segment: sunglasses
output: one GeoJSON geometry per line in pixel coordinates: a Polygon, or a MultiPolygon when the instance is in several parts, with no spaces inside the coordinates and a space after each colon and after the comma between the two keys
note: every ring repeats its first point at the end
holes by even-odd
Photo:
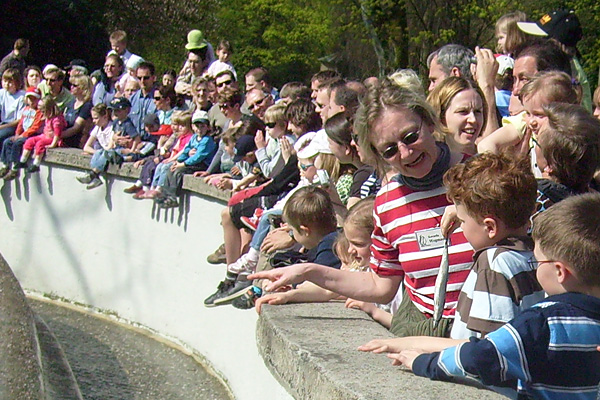
{"type": "Polygon", "coordinates": [[[77,88],[81,85],[74,84],[71,84],[71,87],[73,88],[77,88]]]}
{"type": "Polygon", "coordinates": [[[157,96],[155,96],[154,99],[155,101],[159,101],[163,99],[163,97],[157,96]]]}
{"type": "Polygon", "coordinates": [[[256,102],[252,105],[249,105],[248,108],[251,111],[255,110],[253,109],[255,108],[264,102],[267,96],[265,96],[260,100],[256,102]]]}
{"type": "Polygon", "coordinates": [[[273,129],[276,125],[276,123],[274,122],[265,122],[265,126],[271,129],[273,129]]]}
{"type": "Polygon", "coordinates": [[[138,76],[137,78],[138,80],[143,81],[151,79],[151,76],[138,76]]]}
{"type": "Polygon", "coordinates": [[[59,79],[47,79],[47,82],[50,83],[54,83],[59,81],[63,81],[59,79]]]}
{"type": "Polygon", "coordinates": [[[233,81],[231,80],[227,80],[216,84],[217,87],[220,88],[226,85],[228,85],[232,84],[233,81]]]}
{"type": "Polygon", "coordinates": [[[309,169],[309,168],[314,166],[314,164],[310,163],[312,164],[304,164],[300,163],[299,165],[303,172],[304,171],[305,171],[309,169]]]}
{"type": "Polygon", "coordinates": [[[229,108],[232,106],[229,104],[219,104],[219,108],[222,110],[224,110],[229,108]]]}
{"type": "MultiPolygon", "coordinates": [[[[406,133],[399,141],[406,146],[409,146],[413,144],[419,139],[423,122],[422,120],[418,130],[406,133]]],[[[399,148],[398,143],[396,143],[387,147],[387,148],[380,152],[381,156],[385,159],[389,159],[395,156],[399,152],[399,148]]]]}

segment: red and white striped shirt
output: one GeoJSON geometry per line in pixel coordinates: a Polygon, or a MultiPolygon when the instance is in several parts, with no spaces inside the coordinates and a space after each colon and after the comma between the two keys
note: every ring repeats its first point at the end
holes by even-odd
{"type": "MultiPolygon", "coordinates": [[[[372,235],[371,258],[371,269],[379,275],[386,276],[398,275],[402,276],[407,293],[417,308],[428,316],[433,315],[435,282],[442,256],[443,244],[421,249],[416,235],[426,230],[439,227],[445,207],[450,204],[446,197],[446,187],[425,191],[415,191],[400,183],[394,181],[381,188],[375,200],[374,213],[375,228],[372,235]]],[[[472,263],[473,249],[459,228],[451,236],[449,250],[449,275],[444,313],[444,317],[453,317],[461,289],[469,273],[472,263]]]]}

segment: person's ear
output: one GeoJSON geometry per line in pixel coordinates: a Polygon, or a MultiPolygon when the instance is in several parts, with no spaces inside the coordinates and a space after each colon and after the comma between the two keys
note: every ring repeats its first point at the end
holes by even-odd
{"type": "Polygon", "coordinates": [[[452,76],[460,77],[461,76],[461,72],[459,68],[457,67],[453,67],[451,70],[449,75],[452,76]]]}
{"type": "Polygon", "coordinates": [[[483,224],[485,228],[486,233],[489,239],[495,239],[498,234],[499,225],[495,218],[489,217],[485,217],[483,221],[483,224]]]}
{"type": "Polygon", "coordinates": [[[299,230],[298,228],[299,233],[303,236],[307,236],[310,235],[311,231],[311,230],[309,227],[304,225],[300,225],[299,230]]]}
{"type": "Polygon", "coordinates": [[[554,261],[553,263],[555,268],[555,272],[557,277],[557,282],[563,286],[567,283],[577,278],[576,277],[567,265],[560,261],[554,261]]]}

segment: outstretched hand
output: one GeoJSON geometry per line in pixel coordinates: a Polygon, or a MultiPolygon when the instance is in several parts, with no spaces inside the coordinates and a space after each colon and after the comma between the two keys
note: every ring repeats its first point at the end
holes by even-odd
{"type": "Polygon", "coordinates": [[[273,269],[273,270],[257,272],[248,276],[248,280],[263,279],[267,279],[272,282],[263,288],[268,292],[273,292],[283,287],[295,284],[301,283],[306,280],[304,275],[306,270],[304,264],[296,264],[291,266],[273,269]]]}
{"type": "Polygon", "coordinates": [[[404,366],[411,370],[415,359],[421,354],[425,353],[420,350],[411,349],[409,350],[405,350],[399,353],[391,353],[387,354],[388,358],[392,359],[392,365],[399,366],[403,365],[404,366]]]}

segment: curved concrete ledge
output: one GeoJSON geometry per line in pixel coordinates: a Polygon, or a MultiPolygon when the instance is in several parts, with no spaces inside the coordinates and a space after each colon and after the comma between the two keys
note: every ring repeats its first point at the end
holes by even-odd
{"type": "Polygon", "coordinates": [[[237,399],[354,399],[395,399],[399,396],[412,399],[461,398],[495,399],[500,395],[470,387],[430,381],[392,367],[385,356],[356,352],[359,345],[375,337],[390,337],[389,333],[360,311],[345,309],[342,304],[310,304],[267,307],[259,320],[254,310],[242,311],[229,306],[210,308],[203,307],[203,299],[213,292],[224,275],[225,267],[206,264],[205,259],[222,241],[220,213],[230,195],[204,184],[200,178],[185,177],[181,205],[178,209],[164,210],[156,208],[151,201],[136,201],[121,192],[140,174],[131,164],[109,168],[105,185],[90,192],[74,178],[83,170],[89,169],[89,158],[76,149],[53,149],[48,152],[41,173],[26,175],[0,188],[4,209],[0,209],[0,251],[12,267],[22,286],[34,292],[90,307],[156,333],[204,358],[229,387],[237,399]]]}
{"type": "Polygon", "coordinates": [[[383,355],[358,352],[357,347],[372,339],[393,337],[386,329],[376,323],[362,311],[345,308],[342,302],[330,303],[294,304],[279,306],[265,306],[257,326],[257,339],[259,350],[269,368],[296,399],[359,400],[389,400],[402,398],[418,400],[431,399],[506,399],[499,394],[475,387],[445,382],[438,382],[416,376],[409,371],[398,367],[392,367],[389,359],[383,355]]]}

